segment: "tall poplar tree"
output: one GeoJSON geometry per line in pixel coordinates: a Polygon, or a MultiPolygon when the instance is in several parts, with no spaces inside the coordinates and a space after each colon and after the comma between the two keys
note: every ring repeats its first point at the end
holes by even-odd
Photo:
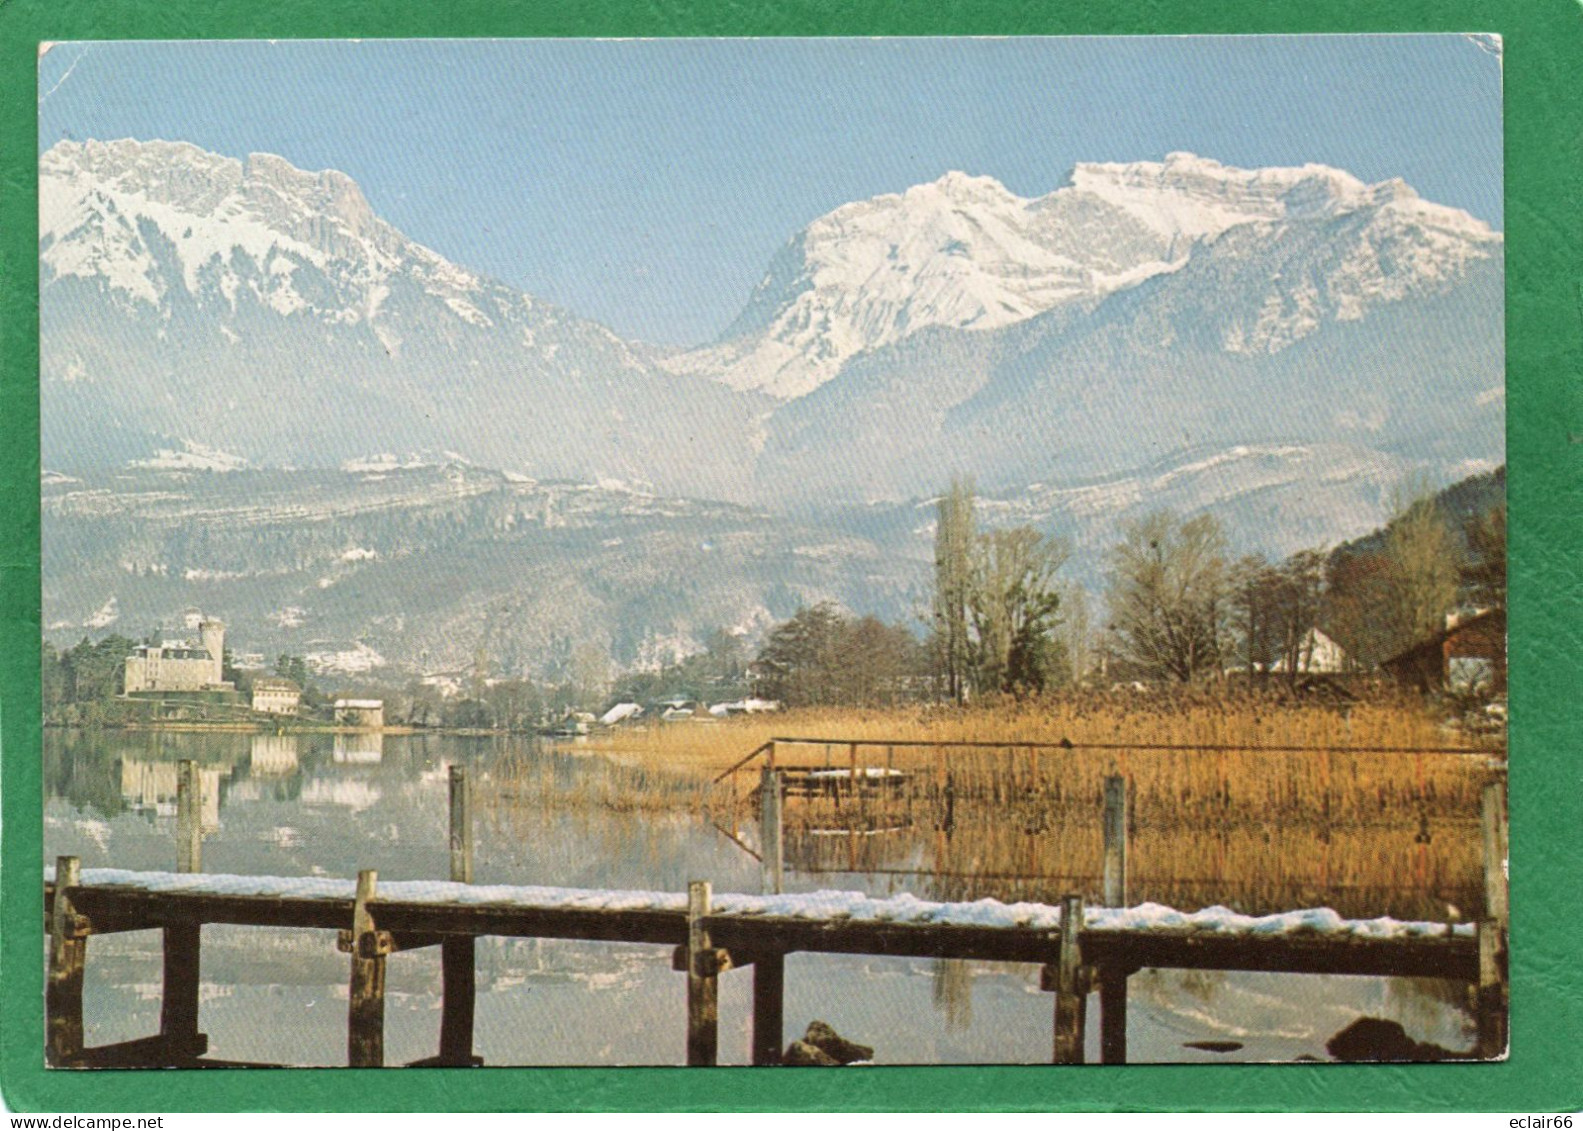
{"type": "Polygon", "coordinates": [[[970,630],[970,609],[973,581],[973,555],[976,538],[973,483],[971,478],[954,478],[949,489],[938,501],[935,540],[935,586],[933,616],[941,670],[947,692],[952,700],[959,703],[965,702],[969,691],[973,652],[970,630]]]}

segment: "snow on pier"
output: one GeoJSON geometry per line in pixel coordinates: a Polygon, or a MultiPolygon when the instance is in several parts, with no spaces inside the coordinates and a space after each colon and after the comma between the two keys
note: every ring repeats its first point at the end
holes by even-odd
{"type": "MultiPolygon", "coordinates": [[[[993,899],[953,903],[924,900],[908,893],[878,899],[855,891],[825,891],[772,895],[722,893],[713,897],[710,914],[719,917],[781,918],[838,922],[1059,931],[1062,919],[1061,907],[1031,902],[1006,903],[993,899]]],[[[1221,936],[1275,936],[1301,934],[1383,940],[1474,936],[1475,925],[1405,920],[1384,917],[1364,920],[1346,919],[1330,908],[1299,909],[1263,916],[1250,916],[1217,906],[1187,913],[1152,902],[1125,908],[1085,907],[1084,930],[1142,932],[1152,931],[1221,936]]],[[[377,889],[379,903],[536,910],[687,912],[687,896],[681,892],[467,884],[438,881],[382,881],[377,889]]],[[[254,897],[275,900],[352,901],[357,884],[351,879],[150,872],[103,868],[81,871],[82,887],[124,889],[151,894],[254,897]]],[[[54,867],[45,868],[45,883],[54,883],[54,867]]]]}

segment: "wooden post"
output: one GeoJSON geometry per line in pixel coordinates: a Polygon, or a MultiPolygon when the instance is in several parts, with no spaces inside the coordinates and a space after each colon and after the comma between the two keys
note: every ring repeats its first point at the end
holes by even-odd
{"type": "Polygon", "coordinates": [[[1509,922],[1507,822],[1502,783],[1492,782],[1484,788],[1482,800],[1482,827],[1486,917],[1494,920],[1504,928],[1509,922]]]}
{"type": "Polygon", "coordinates": [[[715,1066],[717,1059],[718,1035],[718,971],[711,942],[703,921],[710,911],[711,885],[706,881],[690,881],[688,891],[688,934],[685,954],[687,982],[687,1066],[715,1066]]]}
{"type": "Polygon", "coordinates": [[[351,935],[351,959],[348,1025],[348,1057],[350,1067],[382,1067],[384,1060],[383,1040],[384,1018],[385,962],[389,950],[388,937],[382,938],[376,927],[368,905],[376,896],[377,874],[373,869],[358,872],[351,935]]]}
{"type": "Polygon", "coordinates": [[[1475,1051],[1480,1059],[1497,1059],[1506,1055],[1508,1044],[1508,1017],[1509,1001],[1504,932],[1495,920],[1487,918],[1478,923],[1479,984],[1477,989],[1476,1014],[1477,1033],[1475,1051]]]}
{"type": "Polygon", "coordinates": [[[199,1034],[199,999],[201,956],[201,923],[166,926],[163,931],[163,973],[160,1032],[165,1044],[168,1063],[182,1062],[196,1056],[202,1043],[199,1034]]]}
{"type": "MultiPolygon", "coordinates": [[[[473,1050],[476,992],[475,940],[470,936],[445,938],[441,944],[442,980],[442,1007],[439,1060],[444,1065],[469,1066],[474,1063],[473,1050]]],[[[465,767],[453,765],[449,772],[450,852],[450,878],[453,883],[473,883],[473,845],[470,784],[465,767]]]]}
{"type": "Polygon", "coordinates": [[[54,897],[50,925],[50,952],[46,991],[47,1049],[48,1064],[56,1067],[67,1066],[82,1053],[84,1040],[82,1007],[86,938],[80,930],[69,891],[80,886],[80,863],[77,857],[57,857],[54,897]]]}
{"type": "MultiPolygon", "coordinates": [[[[163,955],[160,1033],[165,1043],[168,1060],[174,1062],[191,1056],[198,1043],[201,948],[201,923],[169,925],[163,929],[163,955]]],[[[202,778],[197,761],[183,760],[178,763],[177,814],[178,872],[188,873],[201,871],[202,809],[202,778]]]]}
{"type": "Polygon", "coordinates": [[[1084,916],[1083,899],[1076,894],[1063,897],[1060,941],[1054,980],[1055,994],[1053,1064],[1084,1064],[1084,1033],[1086,1017],[1086,988],[1083,983],[1080,937],[1084,916]]]}
{"type": "Polygon", "coordinates": [[[449,771],[449,825],[450,879],[454,882],[469,884],[473,883],[473,837],[471,811],[471,793],[466,768],[452,764],[449,771]]]}
{"type": "Polygon", "coordinates": [[[1128,790],[1125,778],[1119,775],[1110,775],[1105,778],[1103,828],[1104,846],[1103,869],[1103,900],[1107,907],[1126,907],[1127,901],[1128,790]]]}
{"type": "Polygon", "coordinates": [[[752,1064],[757,1065],[775,1065],[780,1063],[783,1035],[784,981],[784,956],[779,953],[761,953],[755,957],[753,969],[753,1003],[752,1064]]]}
{"type": "Polygon", "coordinates": [[[470,1066],[474,1064],[473,1043],[476,990],[475,977],[475,940],[471,937],[451,937],[441,943],[442,973],[442,1010],[439,1058],[441,1064],[452,1066],[470,1066]]]}
{"type": "Polygon", "coordinates": [[[859,797],[858,767],[858,760],[857,755],[858,745],[855,741],[849,744],[849,784],[848,797],[849,803],[859,797]]]}
{"type": "Polygon", "coordinates": [[[1508,953],[1509,903],[1507,867],[1508,837],[1503,784],[1494,781],[1484,789],[1482,802],[1482,829],[1485,887],[1485,912],[1478,925],[1479,978],[1476,1013],[1477,1035],[1476,1051],[1481,1058],[1492,1059],[1504,1056],[1508,1045],[1509,976],[1508,953]]]}
{"type": "Polygon", "coordinates": [[[177,872],[194,873],[201,871],[202,814],[202,779],[197,762],[188,759],[178,762],[177,803],[177,872]]]}
{"type": "Polygon", "coordinates": [[[1124,967],[1111,965],[1100,968],[1099,975],[1100,1034],[1101,1064],[1126,1064],[1127,989],[1128,973],[1124,967]]]}
{"type": "Polygon", "coordinates": [[[762,845],[761,874],[761,888],[766,893],[780,894],[783,890],[784,870],[784,841],[782,811],[782,786],[780,772],[767,767],[761,771],[760,802],[760,834],[762,845]]]}

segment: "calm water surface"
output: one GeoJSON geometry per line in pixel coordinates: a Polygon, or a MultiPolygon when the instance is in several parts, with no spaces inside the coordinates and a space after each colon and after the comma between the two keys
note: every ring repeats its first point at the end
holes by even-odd
{"type": "MultiPolygon", "coordinates": [[[[688,879],[710,879],[717,891],[759,891],[759,864],[706,820],[686,812],[632,814],[566,802],[612,771],[603,759],[500,738],[48,732],[45,741],[45,856],[78,855],[86,867],[174,869],[176,762],[199,760],[205,781],[203,865],[207,872],[347,877],[374,867],[382,880],[447,878],[447,767],[467,765],[476,784],[476,883],[685,890],[688,879]]],[[[685,1061],[684,987],[664,947],[546,940],[481,939],[475,1049],[490,1064],[679,1064],[685,1061]]],[[[1324,1058],[1324,1041],[1360,1014],[1396,1019],[1416,1038],[1459,1049],[1472,1047],[1472,1030],[1461,987],[1425,980],[1145,971],[1130,980],[1129,1059],[1139,1062],[1324,1058]],[[1195,1041],[1237,1041],[1243,1048],[1222,1055],[1185,1047],[1195,1041]]],[[[786,964],[786,1033],[789,1040],[816,1017],[875,1049],[880,1063],[1042,1062],[1050,1057],[1053,996],[1040,992],[1038,966],[792,954],[786,964]]],[[[336,950],[334,933],[213,927],[204,929],[201,1023],[215,1058],[310,1065],[345,1064],[347,959],[336,950]]],[[[91,940],[85,994],[85,1032],[90,1046],[156,1032],[160,997],[160,936],[143,932],[91,940]]],[[[386,1060],[394,1065],[437,1052],[441,998],[438,949],[395,955],[388,964],[386,1060]]],[[[720,1062],[748,1063],[751,974],[742,970],[721,978],[720,1062]]],[[[802,875],[791,873],[787,890],[930,891],[925,879],[882,874],[802,875]]],[[[1090,1004],[1089,1057],[1097,1060],[1097,1008],[1090,1004]]],[[[996,895],[994,880],[973,894],[996,895]]]]}

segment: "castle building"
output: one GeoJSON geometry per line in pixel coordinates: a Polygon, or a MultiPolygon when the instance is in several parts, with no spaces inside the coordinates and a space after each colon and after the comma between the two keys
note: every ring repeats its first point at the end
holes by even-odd
{"type": "Polygon", "coordinates": [[[234,685],[223,680],[222,674],[225,625],[217,620],[205,619],[200,622],[198,639],[164,639],[160,644],[139,646],[125,661],[125,694],[138,694],[232,689],[234,685]]]}

